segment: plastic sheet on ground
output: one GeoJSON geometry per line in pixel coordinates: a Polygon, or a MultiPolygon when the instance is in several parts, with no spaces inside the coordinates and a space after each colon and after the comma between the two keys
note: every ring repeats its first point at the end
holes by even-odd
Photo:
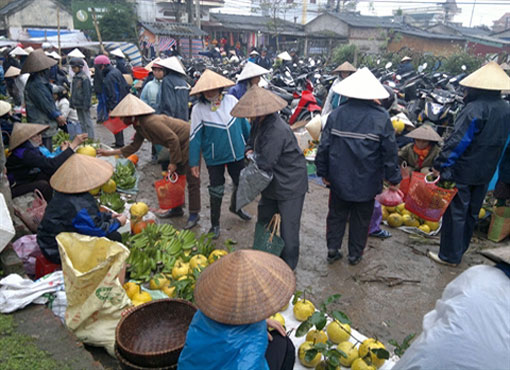
{"type": "MultiPolygon", "coordinates": [[[[285,320],[286,328],[287,332],[292,331],[289,337],[292,341],[295,347],[296,351],[296,360],[294,370],[305,370],[309,368],[303,366],[299,360],[297,352],[299,347],[305,340],[305,336],[299,338],[295,336],[296,329],[298,328],[301,323],[294,318],[293,310],[292,299],[289,304],[287,309],[281,313],[285,320]]],[[[390,357],[390,359],[385,361],[385,363],[381,366],[379,370],[390,370],[395,364],[398,360],[397,356],[390,357]]],[[[364,341],[367,337],[355,330],[351,328],[351,332],[359,341],[364,341]]],[[[351,336],[350,341],[353,343],[355,343],[351,336]]],[[[346,369],[348,368],[342,367],[340,369],[346,369]]],[[[328,324],[329,322],[332,320],[328,320],[328,324]]]]}

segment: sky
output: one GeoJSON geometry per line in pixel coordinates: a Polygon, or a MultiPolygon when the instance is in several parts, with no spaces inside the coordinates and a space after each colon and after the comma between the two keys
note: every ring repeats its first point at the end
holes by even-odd
{"type": "MultiPolygon", "coordinates": [[[[473,8],[473,3],[475,3],[472,21],[472,26],[483,25],[492,27],[494,21],[498,19],[504,14],[510,11],[510,0],[457,0],[457,6],[461,9],[462,13],[453,18],[455,22],[460,22],[465,26],[470,26],[471,16],[473,8]]],[[[383,16],[392,14],[392,10],[409,8],[428,7],[444,2],[443,0],[412,0],[408,1],[386,0],[373,0],[374,10],[370,9],[370,0],[361,0],[357,10],[366,15],[376,15],[383,16]]],[[[225,7],[229,8],[229,12],[249,13],[250,5],[250,0],[225,0],[225,7]]],[[[310,11],[308,15],[309,21],[315,14],[313,5],[308,5],[310,11]]],[[[301,16],[301,11],[297,8],[295,11],[297,15],[301,16]]],[[[303,0],[294,0],[295,3],[302,4],[303,0]]],[[[327,0],[318,0],[319,3],[325,4],[327,0]]],[[[225,8],[224,12],[227,12],[225,8]]]]}

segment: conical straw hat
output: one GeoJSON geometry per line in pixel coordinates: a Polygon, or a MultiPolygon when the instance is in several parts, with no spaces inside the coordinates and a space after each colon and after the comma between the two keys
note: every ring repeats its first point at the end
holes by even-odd
{"type": "Polygon", "coordinates": [[[28,52],[18,46],[16,46],[9,54],[12,56],[28,56],[29,54],[28,52]]]}
{"type": "Polygon", "coordinates": [[[5,101],[0,101],[0,117],[10,112],[12,106],[11,105],[11,104],[5,101]]]}
{"type": "Polygon", "coordinates": [[[155,110],[136,96],[132,94],[128,94],[122,99],[110,114],[111,117],[128,117],[144,115],[155,113],[155,110]]]}
{"type": "Polygon", "coordinates": [[[61,60],[62,59],[60,55],[55,51],[53,51],[47,55],[57,60],[61,60]]]}
{"type": "Polygon", "coordinates": [[[413,59],[412,58],[408,56],[404,56],[401,60],[401,62],[409,61],[413,59]]]}
{"type": "Polygon", "coordinates": [[[248,90],[233,108],[230,114],[235,117],[248,118],[264,116],[281,110],[287,106],[287,102],[278,96],[263,88],[257,86],[253,86],[248,90]]]}
{"type": "Polygon", "coordinates": [[[21,69],[18,68],[13,66],[10,66],[7,70],[4,76],[5,78],[16,77],[20,75],[21,69]]]}
{"type": "Polygon", "coordinates": [[[200,78],[192,89],[190,95],[195,95],[206,91],[223,88],[230,87],[236,84],[228,79],[208,69],[206,69],[200,78]]]}
{"type": "Polygon", "coordinates": [[[49,128],[49,125],[35,124],[19,123],[15,123],[13,129],[11,136],[10,135],[9,149],[11,152],[20,145],[34,136],[40,133],[49,128]]]}
{"type": "Polygon", "coordinates": [[[50,184],[53,189],[62,193],[74,194],[87,192],[100,186],[107,182],[113,174],[114,169],[112,165],[104,160],[86,155],[75,153],[64,162],[53,175],[50,180],[50,184]]]}
{"type": "Polygon", "coordinates": [[[149,71],[152,71],[152,68],[154,64],[158,64],[162,59],[159,57],[158,57],[152,61],[145,66],[144,68],[149,71]]]}
{"type": "Polygon", "coordinates": [[[506,63],[501,64],[500,66],[503,70],[508,71],[510,70],[510,65],[506,63]]]}
{"type": "Polygon", "coordinates": [[[44,51],[41,48],[30,53],[22,67],[21,73],[30,73],[42,71],[51,67],[57,64],[57,61],[45,55],[44,51]]]}
{"type": "Polygon", "coordinates": [[[293,272],[282,259],[272,254],[256,250],[245,250],[234,252],[223,257],[207,267],[201,274],[196,284],[194,295],[197,306],[206,316],[220,323],[232,325],[240,325],[258,322],[267,318],[277,312],[287,304],[295,290],[295,277],[293,272]]]}
{"type": "Polygon", "coordinates": [[[133,80],[133,76],[132,78],[131,74],[123,74],[124,79],[129,86],[133,86],[132,85],[134,81],[133,80]]]}
{"type": "Polygon", "coordinates": [[[508,247],[502,247],[490,249],[486,249],[480,252],[483,255],[493,261],[497,263],[504,262],[502,263],[510,264],[510,247],[506,246],[508,247]]]}
{"type": "Polygon", "coordinates": [[[314,140],[319,140],[320,135],[322,127],[322,120],[320,115],[316,115],[315,117],[306,124],[305,128],[313,139],[314,140]]]}
{"type": "Polygon", "coordinates": [[[495,62],[490,62],[469,75],[467,77],[460,81],[460,85],[467,87],[488,90],[510,90],[510,78],[500,66],[495,62]]]}
{"type": "Polygon", "coordinates": [[[344,72],[356,72],[357,70],[352,64],[347,61],[337,67],[333,72],[339,72],[337,73],[344,72]]]}
{"type": "Polygon", "coordinates": [[[117,48],[110,52],[111,55],[116,56],[121,58],[125,58],[125,55],[124,54],[120,48],[117,48]]]}
{"type": "Polygon", "coordinates": [[[270,71],[256,64],[251,62],[247,62],[241,73],[237,78],[238,82],[249,79],[255,77],[264,75],[270,72],[270,71]]]}
{"type": "Polygon", "coordinates": [[[288,52],[286,51],[284,52],[283,52],[277,55],[277,59],[278,58],[284,61],[291,61],[292,59],[292,58],[288,52]]]}
{"type": "Polygon", "coordinates": [[[394,120],[398,120],[403,121],[405,125],[412,127],[416,127],[415,126],[409,118],[403,113],[399,113],[391,118],[392,122],[394,120]]]}
{"type": "Polygon", "coordinates": [[[437,134],[437,132],[429,125],[425,124],[417,128],[404,136],[409,137],[414,139],[418,139],[431,141],[436,142],[441,142],[442,140],[441,136],[437,134]]]}
{"type": "Polygon", "coordinates": [[[73,58],[71,57],[81,58],[85,58],[85,56],[78,48],[74,48],[68,55],[67,53],[67,56],[73,58]]]}
{"type": "Polygon", "coordinates": [[[178,58],[176,57],[172,57],[164,59],[160,59],[156,64],[160,66],[176,72],[185,75],[186,73],[182,64],[178,58]]]}
{"type": "Polygon", "coordinates": [[[33,52],[34,50],[34,48],[30,46],[27,47],[23,50],[29,54],[33,52]]]}
{"type": "Polygon", "coordinates": [[[366,67],[359,70],[348,77],[341,81],[333,87],[333,91],[343,96],[364,100],[385,99],[389,97],[389,94],[383,86],[371,72],[366,67]]]}

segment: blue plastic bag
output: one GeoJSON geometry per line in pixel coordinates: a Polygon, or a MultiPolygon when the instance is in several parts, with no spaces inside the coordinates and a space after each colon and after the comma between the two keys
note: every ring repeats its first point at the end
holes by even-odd
{"type": "Polygon", "coordinates": [[[268,343],[267,326],[265,320],[256,323],[243,325],[230,325],[222,324],[206,317],[199,309],[195,314],[188,330],[185,344],[178,361],[178,370],[215,370],[219,369],[226,370],[269,370],[265,355],[268,343]]]}

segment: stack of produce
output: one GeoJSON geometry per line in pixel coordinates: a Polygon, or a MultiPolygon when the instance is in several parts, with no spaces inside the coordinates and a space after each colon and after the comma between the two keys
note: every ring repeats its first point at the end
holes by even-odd
{"type": "Polygon", "coordinates": [[[135,166],[131,160],[124,163],[117,162],[114,174],[112,178],[116,182],[117,186],[120,190],[130,190],[134,188],[136,184],[136,178],[135,174],[136,170],[135,166]]]}
{"type": "Polygon", "coordinates": [[[338,370],[341,366],[358,370],[375,370],[381,367],[389,357],[389,353],[381,342],[373,338],[362,340],[355,337],[351,331],[351,322],[345,313],[338,311],[330,311],[329,306],[340,298],[339,294],[330,296],[316,309],[313,303],[305,297],[300,298],[301,292],[297,292],[293,300],[293,311],[295,319],[301,322],[296,331],[295,337],[305,337],[305,341],[298,347],[298,359],[303,366],[322,370],[338,370]]]}
{"type": "Polygon", "coordinates": [[[124,242],[131,252],[127,262],[127,270],[131,279],[141,283],[149,283],[149,288],[153,290],[160,290],[170,297],[175,297],[193,301],[193,294],[196,280],[203,269],[228,253],[225,249],[215,249],[211,234],[205,234],[197,239],[194,233],[188,230],[181,231],[168,224],[149,224],[139,233],[131,236],[124,242]]]}
{"type": "Polygon", "coordinates": [[[388,225],[392,227],[402,227],[400,226],[414,227],[418,229],[427,234],[429,234],[435,231],[439,228],[439,223],[431,221],[424,220],[411,212],[405,208],[405,203],[402,203],[397,206],[393,207],[382,206],[382,212],[383,220],[387,221],[388,225]]]}

